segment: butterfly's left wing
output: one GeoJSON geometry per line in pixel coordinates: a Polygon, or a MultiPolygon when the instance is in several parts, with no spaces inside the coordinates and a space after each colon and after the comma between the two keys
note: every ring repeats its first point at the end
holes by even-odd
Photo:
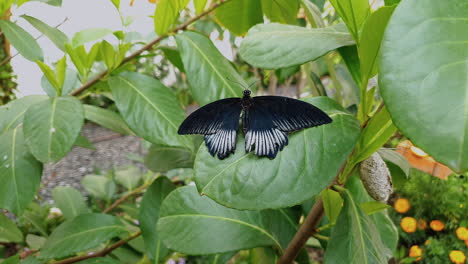
{"type": "Polygon", "coordinates": [[[318,108],[306,102],[287,97],[275,96],[259,96],[254,98],[251,105],[244,115],[243,120],[244,132],[245,130],[246,151],[250,152],[255,145],[255,155],[262,156],[266,156],[271,159],[275,158],[278,152],[289,143],[287,133],[306,128],[322,125],[333,121],[328,115],[318,108]]]}
{"type": "Polygon", "coordinates": [[[203,134],[204,136],[205,142],[211,155],[213,156],[217,153],[218,159],[225,159],[230,153],[234,153],[236,145],[236,139],[239,122],[240,114],[242,110],[241,99],[239,98],[227,98],[225,99],[219,100],[206,105],[200,108],[187,117],[179,127],[178,134],[203,134]]]}

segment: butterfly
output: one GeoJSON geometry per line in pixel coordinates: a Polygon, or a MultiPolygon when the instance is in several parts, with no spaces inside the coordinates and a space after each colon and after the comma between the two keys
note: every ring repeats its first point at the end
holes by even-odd
{"type": "Polygon", "coordinates": [[[239,127],[239,120],[242,119],[242,126],[245,137],[245,151],[249,154],[253,149],[255,155],[272,159],[288,144],[288,133],[302,129],[331,123],[332,119],[320,109],[304,101],[282,96],[261,96],[251,97],[251,90],[245,89],[242,98],[227,98],[212,102],[200,108],[191,114],[183,121],[178,130],[178,134],[182,135],[191,134],[202,134],[210,154],[222,160],[235,151],[237,134],[239,127]]]}

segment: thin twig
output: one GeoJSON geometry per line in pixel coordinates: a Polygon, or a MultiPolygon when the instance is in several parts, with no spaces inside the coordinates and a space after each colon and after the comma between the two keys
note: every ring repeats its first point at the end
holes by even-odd
{"type": "Polygon", "coordinates": [[[141,235],[141,231],[140,231],[133,234],[129,237],[121,240],[102,250],[91,254],[78,256],[73,257],[62,260],[61,261],[53,262],[53,264],[67,264],[79,262],[88,259],[97,257],[101,257],[105,256],[110,253],[114,250],[120,247],[130,241],[140,236],[141,235]]]}
{"type": "Polygon", "coordinates": [[[139,193],[150,186],[152,183],[152,181],[142,185],[134,190],[130,192],[124,196],[115,201],[114,203],[105,209],[104,208],[103,213],[108,213],[117,207],[125,201],[132,196],[137,194],[139,193]]]}
{"type": "MultiPolygon", "coordinates": [[[[138,56],[145,51],[150,50],[153,46],[172,34],[174,34],[181,30],[184,30],[190,25],[201,18],[210,13],[217,8],[223,4],[232,0],[223,0],[214,4],[209,8],[203,12],[171,30],[167,33],[160,36],[146,44],[138,50],[134,52],[127,57],[121,62],[119,66],[120,66],[132,60],[138,56]]],[[[107,70],[105,70],[92,79],[87,82],[82,86],[71,93],[71,95],[75,96],[80,94],[87,89],[98,82],[110,72],[107,70]]]]}

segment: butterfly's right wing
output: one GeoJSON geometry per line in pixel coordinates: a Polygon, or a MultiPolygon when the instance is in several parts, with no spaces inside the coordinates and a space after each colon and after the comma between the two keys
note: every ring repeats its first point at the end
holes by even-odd
{"type": "Polygon", "coordinates": [[[227,157],[230,153],[234,153],[236,145],[236,139],[239,122],[240,114],[242,110],[241,99],[239,98],[227,98],[225,99],[219,100],[206,105],[200,108],[187,117],[179,127],[178,134],[203,134],[204,136],[205,142],[211,155],[213,156],[217,153],[218,158],[223,159],[227,157]]]}

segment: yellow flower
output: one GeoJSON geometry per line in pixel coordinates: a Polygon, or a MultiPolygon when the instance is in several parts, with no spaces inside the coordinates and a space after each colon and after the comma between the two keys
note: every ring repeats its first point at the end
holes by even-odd
{"type": "Polygon", "coordinates": [[[411,217],[405,217],[401,220],[400,224],[401,228],[407,233],[412,233],[416,231],[417,223],[415,219],[411,217]]]}
{"type": "Polygon", "coordinates": [[[458,250],[452,250],[451,252],[450,250],[449,256],[451,261],[456,264],[461,264],[465,263],[466,259],[466,257],[462,251],[458,250]]]}
{"type": "Polygon", "coordinates": [[[418,261],[422,259],[422,252],[423,252],[421,248],[417,245],[412,245],[410,249],[409,254],[410,257],[416,257],[416,260],[414,261],[418,261]]]}
{"type": "Polygon", "coordinates": [[[404,198],[400,198],[395,201],[394,206],[395,210],[399,213],[404,213],[408,212],[410,208],[410,204],[408,200],[404,198]]]}
{"type": "Polygon", "coordinates": [[[427,227],[427,222],[425,220],[421,219],[420,218],[417,222],[417,227],[421,230],[425,230],[427,227]]]}
{"type": "Polygon", "coordinates": [[[456,233],[457,237],[461,240],[468,240],[468,229],[464,227],[460,227],[456,229],[456,233]]]}
{"type": "Polygon", "coordinates": [[[438,220],[434,220],[430,222],[430,227],[435,231],[441,231],[443,230],[445,226],[444,223],[438,220]]]}
{"type": "Polygon", "coordinates": [[[158,0],[147,0],[151,3],[157,3],[158,0]]]}

